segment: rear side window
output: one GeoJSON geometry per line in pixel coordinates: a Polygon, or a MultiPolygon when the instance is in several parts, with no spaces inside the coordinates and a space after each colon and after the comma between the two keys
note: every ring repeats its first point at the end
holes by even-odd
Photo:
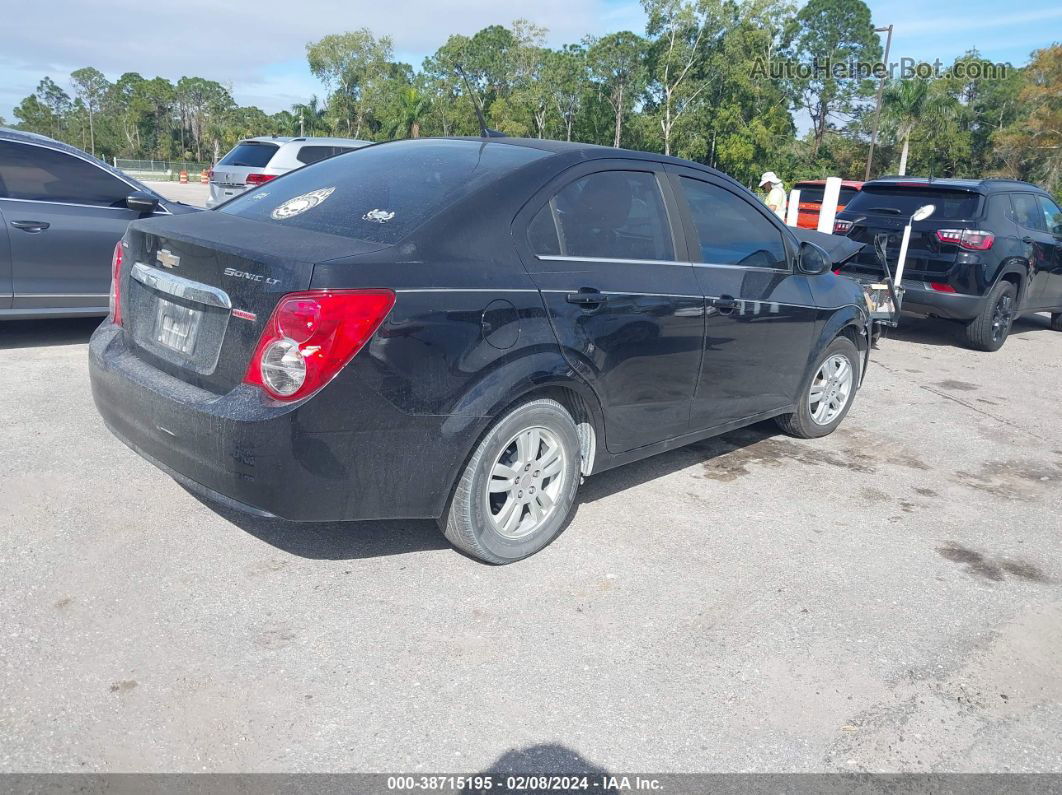
{"type": "Polygon", "coordinates": [[[539,256],[553,256],[562,254],[552,200],[541,208],[529,225],[528,234],[529,242],[534,253],[539,256]]]}
{"type": "Polygon", "coordinates": [[[1038,205],[1036,196],[1025,193],[1010,194],[1014,208],[1015,219],[1019,225],[1028,229],[1046,231],[1044,214],[1038,205]]]}
{"type": "Polygon", "coordinates": [[[257,220],[283,224],[305,229],[388,244],[397,242],[435,213],[504,175],[537,160],[551,156],[551,152],[498,142],[486,144],[476,140],[405,140],[361,149],[335,162],[319,162],[294,170],[221,206],[217,211],[257,220]]]}
{"type": "Polygon", "coordinates": [[[296,160],[304,164],[308,164],[315,163],[346,152],[353,151],[354,147],[350,147],[315,145],[301,147],[296,154],[296,160]]]}
{"type": "Polygon", "coordinates": [[[1051,200],[1042,196],[1037,197],[1040,204],[1047,230],[1055,235],[1062,235],[1062,210],[1051,200]]]}
{"type": "Polygon", "coordinates": [[[608,259],[674,260],[674,250],[670,227],[657,180],[653,172],[607,171],[585,176],[563,188],[539,214],[530,226],[531,240],[537,254],[549,254],[555,247],[562,256],[608,259]],[[556,244],[550,235],[547,208],[551,208],[556,224],[556,244]]]}
{"type": "Polygon", "coordinates": [[[757,209],[734,193],[720,187],[694,179],[683,177],[679,181],[688,204],[698,239],[699,262],[752,267],[787,268],[786,252],[780,231],[757,209]]]}
{"type": "Polygon", "coordinates": [[[220,160],[218,165],[222,166],[251,167],[258,168],[265,167],[279,148],[276,144],[261,142],[241,142],[220,160]]]}
{"type": "Polygon", "coordinates": [[[909,217],[920,207],[927,204],[935,205],[934,220],[966,219],[976,217],[980,206],[981,195],[967,191],[931,188],[881,185],[869,185],[860,190],[845,207],[846,212],[909,217]]]}
{"type": "Polygon", "coordinates": [[[124,206],[125,197],[134,189],[102,168],[80,158],[49,148],[0,140],[0,197],[15,199],[58,202],[104,206],[124,206]]]}

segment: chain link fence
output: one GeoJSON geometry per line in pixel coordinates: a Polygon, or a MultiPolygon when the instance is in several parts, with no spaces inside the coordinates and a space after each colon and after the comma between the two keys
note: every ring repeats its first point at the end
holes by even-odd
{"type": "Polygon", "coordinates": [[[113,163],[114,167],[139,180],[160,181],[179,181],[179,176],[182,171],[187,171],[189,181],[199,181],[199,177],[202,171],[208,170],[212,167],[211,163],[180,161],[142,160],[114,158],[113,163]]]}

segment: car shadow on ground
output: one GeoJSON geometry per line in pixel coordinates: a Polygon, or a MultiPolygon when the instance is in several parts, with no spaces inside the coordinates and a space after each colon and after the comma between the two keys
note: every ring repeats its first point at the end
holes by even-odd
{"type": "MultiPolygon", "coordinates": [[[[576,751],[559,743],[543,743],[522,748],[514,748],[505,752],[486,769],[471,775],[471,778],[490,776],[503,779],[509,776],[555,776],[587,778],[586,787],[589,791],[615,792],[619,789],[608,781],[611,775],[608,770],[591,762],[576,751]]],[[[478,793],[490,788],[475,787],[473,782],[461,792],[478,793]]],[[[529,792],[539,793],[549,791],[549,785],[545,782],[543,788],[529,788],[529,792]]],[[[582,782],[577,780],[573,784],[573,789],[583,789],[582,782]]]]}
{"type": "MultiPolygon", "coordinates": [[[[391,520],[319,523],[315,522],[293,522],[281,519],[260,517],[241,512],[186,489],[191,496],[222,518],[251,535],[278,549],[303,558],[323,560],[352,560],[452,548],[434,520],[391,520]]],[[[558,536],[576,519],[580,505],[597,501],[655,479],[757,443],[780,433],[774,422],[765,422],[705,440],[592,476],[583,483],[578,493],[575,507],[558,536]]]]}
{"type": "Polygon", "coordinates": [[[0,350],[37,347],[45,347],[84,344],[88,342],[91,335],[102,322],[103,317],[90,317],[86,318],[62,318],[52,319],[0,321],[0,350]]]}
{"type": "MultiPolygon", "coordinates": [[[[961,337],[962,327],[958,322],[905,314],[901,316],[899,327],[887,329],[884,337],[879,342],[879,347],[888,344],[889,340],[894,340],[919,344],[948,347],[965,347],[961,337]]],[[[1055,334],[1050,328],[1050,317],[1043,314],[1021,316],[1014,321],[1011,333],[1013,335],[1033,331],[1042,331],[1055,334]]]]}
{"type": "Polygon", "coordinates": [[[235,510],[188,490],[190,495],[222,518],[253,536],[281,550],[303,558],[323,560],[351,560],[402,554],[436,549],[440,550],[449,548],[449,544],[433,520],[394,520],[342,522],[293,522],[282,519],[258,517],[235,510]]]}

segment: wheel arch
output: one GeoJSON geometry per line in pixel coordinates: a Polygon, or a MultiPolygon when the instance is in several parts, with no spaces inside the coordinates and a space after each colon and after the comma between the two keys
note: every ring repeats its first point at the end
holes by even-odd
{"type": "Polygon", "coordinates": [[[1017,303],[1019,307],[1024,305],[1030,280],[1030,266],[1023,258],[1010,258],[1002,263],[995,282],[1006,281],[1014,284],[1017,292],[1017,303]]]}
{"type": "Polygon", "coordinates": [[[539,398],[553,398],[567,409],[575,422],[580,443],[581,475],[590,474],[604,444],[602,407],[594,391],[569,365],[559,350],[547,348],[528,353],[494,369],[461,399],[444,424],[444,438],[463,440],[462,449],[454,456],[447,498],[438,511],[443,513],[451,498],[460,473],[489,429],[503,416],[518,405],[539,398]]]}
{"type": "Polygon", "coordinates": [[[806,387],[806,381],[811,375],[810,370],[826,348],[837,338],[843,336],[851,340],[861,354],[860,385],[865,376],[869,359],[870,342],[868,337],[869,321],[867,315],[854,305],[847,305],[834,311],[822,324],[818,337],[812,346],[806,366],[807,374],[801,384],[801,391],[806,387]]]}

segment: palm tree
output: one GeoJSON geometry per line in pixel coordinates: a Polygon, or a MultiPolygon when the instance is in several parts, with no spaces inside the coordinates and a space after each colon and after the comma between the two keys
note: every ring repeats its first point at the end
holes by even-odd
{"type": "Polygon", "coordinates": [[[386,129],[388,137],[393,138],[401,137],[416,138],[420,136],[421,123],[430,111],[431,107],[431,101],[429,97],[423,94],[415,86],[410,86],[399,92],[397,105],[395,109],[395,117],[386,129]]]}
{"type": "Polygon", "coordinates": [[[307,103],[292,105],[292,113],[298,128],[297,132],[299,136],[313,135],[322,131],[328,131],[329,125],[326,119],[326,110],[320,106],[318,98],[315,94],[307,103]]]}
{"type": "Polygon", "coordinates": [[[935,94],[931,89],[930,80],[921,78],[902,79],[890,85],[884,94],[882,109],[884,118],[902,144],[898,175],[905,175],[911,138],[916,128],[921,127],[931,130],[939,128],[944,121],[952,115],[955,103],[954,98],[944,95],[935,94]]]}

